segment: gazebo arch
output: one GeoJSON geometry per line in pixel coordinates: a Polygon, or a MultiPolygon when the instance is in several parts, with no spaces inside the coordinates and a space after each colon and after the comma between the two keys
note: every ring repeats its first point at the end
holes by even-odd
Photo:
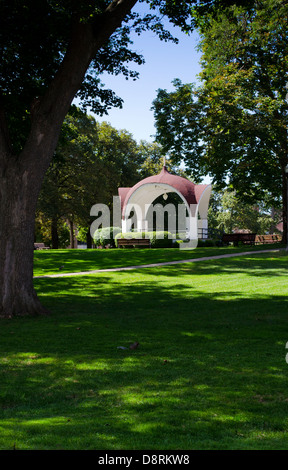
{"type": "Polygon", "coordinates": [[[188,215],[185,220],[186,224],[186,235],[190,238],[194,239],[198,238],[198,229],[208,229],[207,215],[209,202],[211,191],[211,185],[203,184],[197,185],[185,178],[169,173],[165,165],[158,175],[148,177],[140,181],[131,188],[118,188],[118,192],[121,205],[122,227],[123,232],[129,231],[129,216],[133,207],[136,213],[137,225],[137,230],[142,231],[147,230],[147,213],[149,208],[158,197],[173,192],[177,194],[182,200],[188,215]]]}

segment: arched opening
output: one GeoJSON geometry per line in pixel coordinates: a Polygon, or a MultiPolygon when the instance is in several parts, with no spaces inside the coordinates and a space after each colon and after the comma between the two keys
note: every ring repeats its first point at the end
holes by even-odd
{"type": "Polygon", "coordinates": [[[165,192],[154,199],[146,214],[147,225],[148,231],[157,231],[162,226],[163,231],[171,232],[173,235],[185,238],[187,229],[186,219],[189,215],[188,210],[185,203],[185,216],[183,219],[182,215],[184,212],[179,210],[179,206],[183,206],[184,202],[180,195],[175,192],[165,192]],[[159,221],[159,217],[161,217],[160,224],[159,221]],[[157,206],[160,209],[157,211],[157,206]],[[162,206],[163,211],[160,210],[162,206]]]}

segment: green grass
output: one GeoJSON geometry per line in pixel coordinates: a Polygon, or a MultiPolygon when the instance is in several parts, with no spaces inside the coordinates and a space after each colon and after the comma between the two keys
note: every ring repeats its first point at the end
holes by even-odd
{"type": "MultiPolygon", "coordinates": [[[[130,271],[100,273],[89,276],[35,279],[35,286],[42,301],[52,312],[50,316],[42,318],[22,318],[1,321],[0,344],[1,355],[0,366],[0,449],[102,449],[198,450],[207,449],[288,449],[288,392],[287,385],[288,365],[285,360],[288,337],[287,268],[288,257],[285,252],[266,254],[253,253],[248,256],[130,271]],[[140,342],[139,350],[118,350],[116,346],[127,346],[136,340],[140,342]]],[[[104,255],[79,250],[71,252],[58,254],[69,259],[69,269],[82,268],[108,267],[126,261],[117,257],[120,250],[106,250],[104,255]]],[[[57,253],[38,252],[35,273],[43,273],[46,256],[48,272],[53,272],[53,258],[57,262],[57,253]]],[[[152,250],[126,250],[122,255],[142,257],[146,264],[152,250]]],[[[153,250],[153,260],[166,256],[164,251],[153,250]]]]}
{"type": "Polygon", "coordinates": [[[114,249],[110,250],[100,249],[96,250],[92,249],[85,250],[81,249],[71,250],[38,250],[34,252],[34,276],[40,276],[58,273],[67,273],[96,270],[155,263],[210,256],[228,253],[236,253],[246,251],[257,251],[282,247],[278,244],[274,245],[264,245],[235,247],[231,246],[225,247],[198,248],[193,250],[181,250],[178,248],[173,249],[169,248],[165,249],[145,249],[141,248],[131,249],[114,249]]]}

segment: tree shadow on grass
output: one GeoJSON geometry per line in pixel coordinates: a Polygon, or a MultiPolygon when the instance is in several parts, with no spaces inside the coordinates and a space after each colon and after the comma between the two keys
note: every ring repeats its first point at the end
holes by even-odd
{"type": "Polygon", "coordinates": [[[153,268],[144,268],[152,276],[156,277],[160,274],[167,276],[178,277],[189,274],[195,274],[198,276],[218,274],[230,274],[244,273],[248,276],[259,277],[271,277],[288,276],[288,258],[286,252],[282,253],[267,254],[259,256],[255,254],[251,255],[245,255],[245,257],[233,257],[224,259],[211,259],[211,260],[183,263],[176,265],[172,265],[167,267],[163,266],[159,266],[158,271],[153,268]]]}
{"type": "MultiPolygon", "coordinates": [[[[159,273],[173,277],[185,275],[189,272],[192,274],[197,273],[197,275],[228,274],[245,273],[250,276],[261,277],[271,277],[286,276],[288,273],[288,258],[286,252],[282,251],[278,253],[261,254],[257,256],[255,252],[250,255],[220,259],[203,260],[195,262],[185,262],[185,258],[181,263],[177,264],[165,265],[157,267],[149,267],[149,263],[160,262],[165,262],[165,254],[159,255],[157,260],[151,258],[150,261],[145,258],[145,268],[141,268],[145,273],[158,278],[159,273]]],[[[109,256],[109,250],[106,250],[106,257],[101,258],[101,263],[99,264],[99,257],[97,266],[91,268],[91,261],[86,265],[88,258],[78,262],[74,260],[69,265],[70,261],[66,264],[64,272],[69,273],[85,271],[85,266],[88,271],[94,269],[111,269],[118,268],[120,272],[131,272],[130,269],[121,271],[120,269],[125,267],[141,265],[143,262],[143,258],[134,256],[129,264],[129,258],[123,256],[115,259],[117,252],[113,257],[109,256]]],[[[52,267],[48,261],[47,268],[47,272],[52,271],[56,274],[58,274],[54,263],[54,272],[52,267]]],[[[173,259],[169,260],[173,263],[173,259]]],[[[137,270],[137,266],[133,270],[137,270]]],[[[61,270],[59,274],[61,278],[61,270]]]]}
{"type": "MultiPolygon", "coordinates": [[[[93,270],[98,269],[105,269],[146,264],[152,264],[156,262],[160,262],[175,261],[183,259],[196,258],[212,255],[219,255],[246,250],[250,248],[225,247],[219,248],[198,248],[194,250],[164,249],[143,249],[83,250],[47,250],[34,252],[34,264],[35,272],[39,275],[43,275],[51,273],[69,273],[93,270]]],[[[256,250],[264,248],[259,246],[252,248],[256,250]]],[[[257,251],[251,252],[256,254],[251,256],[257,256],[257,251]]],[[[284,251],[278,255],[286,255],[284,251]]]]}
{"type": "MultiPolygon", "coordinates": [[[[73,357],[74,365],[63,369],[45,368],[47,378],[38,383],[36,395],[35,378],[40,376],[36,366],[31,367],[30,378],[24,385],[23,395],[33,394],[29,401],[22,398],[20,405],[14,407],[10,422],[7,411],[2,437],[12,435],[17,448],[43,449],[159,449],[219,449],[264,448],[287,449],[287,429],[285,423],[287,408],[285,389],[285,379],[264,371],[261,377],[252,369],[239,369],[237,364],[232,363],[224,370],[215,364],[213,368],[194,360],[189,368],[177,367],[177,361],[162,365],[162,358],[156,356],[144,364],[142,358],[134,357],[127,365],[123,359],[119,360],[105,358],[106,370],[97,370],[97,364],[101,362],[101,358],[91,364],[89,372],[76,367],[77,355],[73,357]],[[43,393],[43,399],[39,399],[39,393],[43,393]]],[[[23,372],[18,368],[19,375],[23,372]]]]}
{"type": "MultiPolygon", "coordinates": [[[[23,319],[7,324],[0,347],[2,351],[1,377],[2,393],[2,449],[12,447],[36,449],[117,449],[257,449],[266,448],[287,449],[287,417],[288,407],[287,382],[287,365],[285,361],[285,344],[288,339],[287,316],[287,296],[269,292],[247,296],[236,287],[228,293],[220,290],[206,294],[188,282],[183,273],[169,286],[161,277],[150,276],[153,270],[129,273],[105,274],[94,276],[53,279],[39,279],[34,283],[44,304],[53,308],[51,317],[35,320],[23,319]],[[118,349],[117,345],[127,347],[136,339],[141,343],[136,351],[118,349]],[[8,369],[4,358],[10,359],[8,369]],[[13,328],[13,335],[8,335],[9,329],[13,328]]],[[[171,269],[161,268],[161,276],[172,276],[171,269]]],[[[206,266],[196,272],[204,275],[206,266]]]]}

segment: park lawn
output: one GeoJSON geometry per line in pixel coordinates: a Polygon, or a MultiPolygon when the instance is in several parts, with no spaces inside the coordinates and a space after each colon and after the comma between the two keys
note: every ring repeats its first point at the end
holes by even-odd
{"type": "Polygon", "coordinates": [[[247,256],[130,271],[97,273],[97,275],[35,279],[35,285],[42,302],[52,311],[50,316],[39,318],[21,318],[1,321],[0,359],[0,449],[34,450],[39,449],[161,450],[254,449],[288,449],[288,392],[287,385],[288,365],[286,361],[288,334],[287,270],[288,257],[285,252],[267,254],[252,254],[247,256]],[[134,351],[116,348],[139,340],[140,347],[134,351]]]}
{"type": "Polygon", "coordinates": [[[101,269],[106,269],[139,265],[188,259],[225,254],[226,253],[236,253],[246,251],[256,251],[277,248],[283,246],[279,244],[271,245],[244,246],[236,247],[231,246],[221,247],[199,247],[189,250],[180,250],[179,248],[147,249],[140,248],[116,249],[90,249],[86,250],[80,249],[46,250],[38,250],[34,251],[34,276],[40,276],[61,273],[83,272],[101,269]]]}

